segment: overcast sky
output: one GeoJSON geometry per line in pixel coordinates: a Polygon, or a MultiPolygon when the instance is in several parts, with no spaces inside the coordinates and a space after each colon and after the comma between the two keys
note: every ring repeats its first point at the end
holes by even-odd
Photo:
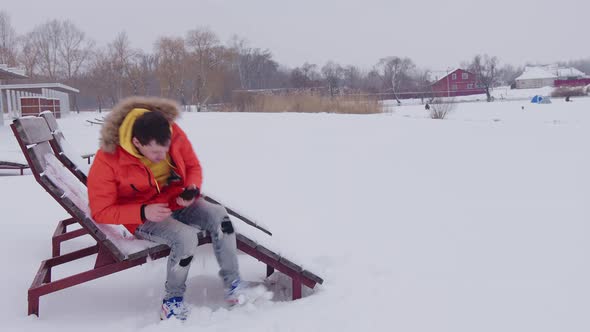
{"type": "Polygon", "coordinates": [[[541,63],[590,57],[589,0],[488,0],[410,0],[406,1],[382,0],[294,0],[290,1],[276,0],[102,0],[94,1],[78,0],[0,0],[0,9],[8,12],[17,33],[22,34],[51,19],[69,19],[101,45],[108,43],[121,31],[126,31],[134,46],[151,52],[155,40],[161,36],[184,36],[188,30],[205,25],[214,31],[225,44],[233,34],[246,38],[252,47],[268,48],[279,63],[292,67],[308,62],[322,65],[328,60],[369,68],[381,58],[392,55],[409,57],[420,67],[438,70],[456,66],[480,52],[498,56],[502,62],[520,65],[527,63],[541,63]]]}

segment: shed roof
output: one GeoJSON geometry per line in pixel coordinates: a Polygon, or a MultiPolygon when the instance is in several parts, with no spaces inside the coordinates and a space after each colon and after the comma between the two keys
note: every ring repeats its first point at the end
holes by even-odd
{"type": "Polygon", "coordinates": [[[554,74],[544,68],[540,67],[532,67],[526,66],[528,67],[525,67],[524,73],[515,79],[517,80],[540,79],[556,79],[557,75],[554,74]]]}
{"type": "Polygon", "coordinates": [[[437,82],[460,69],[461,68],[451,68],[447,70],[436,70],[430,71],[427,73],[427,77],[428,81],[433,83],[437,82]]]}
{"type": "Polygon", "coordinates": [[[69,86],[59,83],[35,83],[31,84],[18,84],[0,85],[0,90],[20,90],[41,89],[50,89],[68,93],[79,93],[79,90],[69,86]]]}

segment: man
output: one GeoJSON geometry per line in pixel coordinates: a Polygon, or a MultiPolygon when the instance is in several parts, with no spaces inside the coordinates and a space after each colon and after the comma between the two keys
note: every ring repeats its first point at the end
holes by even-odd
{"type": "Polygon", "coordinates": [[[188,308],[183,300],[188,273],[198,241],[198,230],[207,230],[211,234],[215,256],[220,266],[220,274],[226,290],[225,299],[231,304],[237,303],[239,298],[244,296],[245,284],[240,278],[236,253],[236,239],[232,224],[226,211],[222,206],[209,203],[199,196],[202,180],[201,166],[189,140],[183,131],[174,121],[179,114],[177,105],[169,100],[155,98],[133,97],[125,100],[115,107],[107,117],[101,132],[101,144],[89,173],[88,180],[89,203],[93,219],[99,223],[124,225],[130,232],[140,238],[168,245],[171,249],[167,264],[167,272],[161,319],[173,317],[183,320],[188,316],[188,308]]]}

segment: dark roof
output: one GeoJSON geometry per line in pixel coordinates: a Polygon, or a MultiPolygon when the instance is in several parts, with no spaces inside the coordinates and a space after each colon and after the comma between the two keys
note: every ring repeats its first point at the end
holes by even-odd
{"type": "Polygon", "coordinates": [[[4,80],[7,79],[22,79],[27,78],[27,77],[22,70],[15,68],[11,68],[5,65],[0,65],[0,79],[4,80]]]}

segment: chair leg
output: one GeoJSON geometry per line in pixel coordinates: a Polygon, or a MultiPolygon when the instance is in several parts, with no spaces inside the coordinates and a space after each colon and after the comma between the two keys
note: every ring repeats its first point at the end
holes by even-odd
{"type": "Polygon", "coordinates": [[[31,295],[29,292],[28,299],[28,315],[33,315],[39,316],[39,296],[37,296],[31,295]]]}
{"type": "Polygon", "coordinates": [[[58,240],[54,238],[52,240],[52,257],[56,257],[61,255],[60,254],[61,241],[58,240]]]}
{"type": "Polygon", "coordinates": [[[106,248],[102,245],[100,245],[94,267],[95,269],[101,267],[111,264],[116,262],[116,261],[106,248]]]}
{"type": "Polygon", "coordinates": [[[298,279],[300,278],[292,278],[292,298],[293,300],[300,299],[302,296],[302,285],[300,280],[298,279]]]}
{"type": "Polygon", "coordinates": [[[267,266],[266,273],[266,277],[267,277],[271,276],[274,272],[274,268],[272,266],[268,265],[267,266]]]}

